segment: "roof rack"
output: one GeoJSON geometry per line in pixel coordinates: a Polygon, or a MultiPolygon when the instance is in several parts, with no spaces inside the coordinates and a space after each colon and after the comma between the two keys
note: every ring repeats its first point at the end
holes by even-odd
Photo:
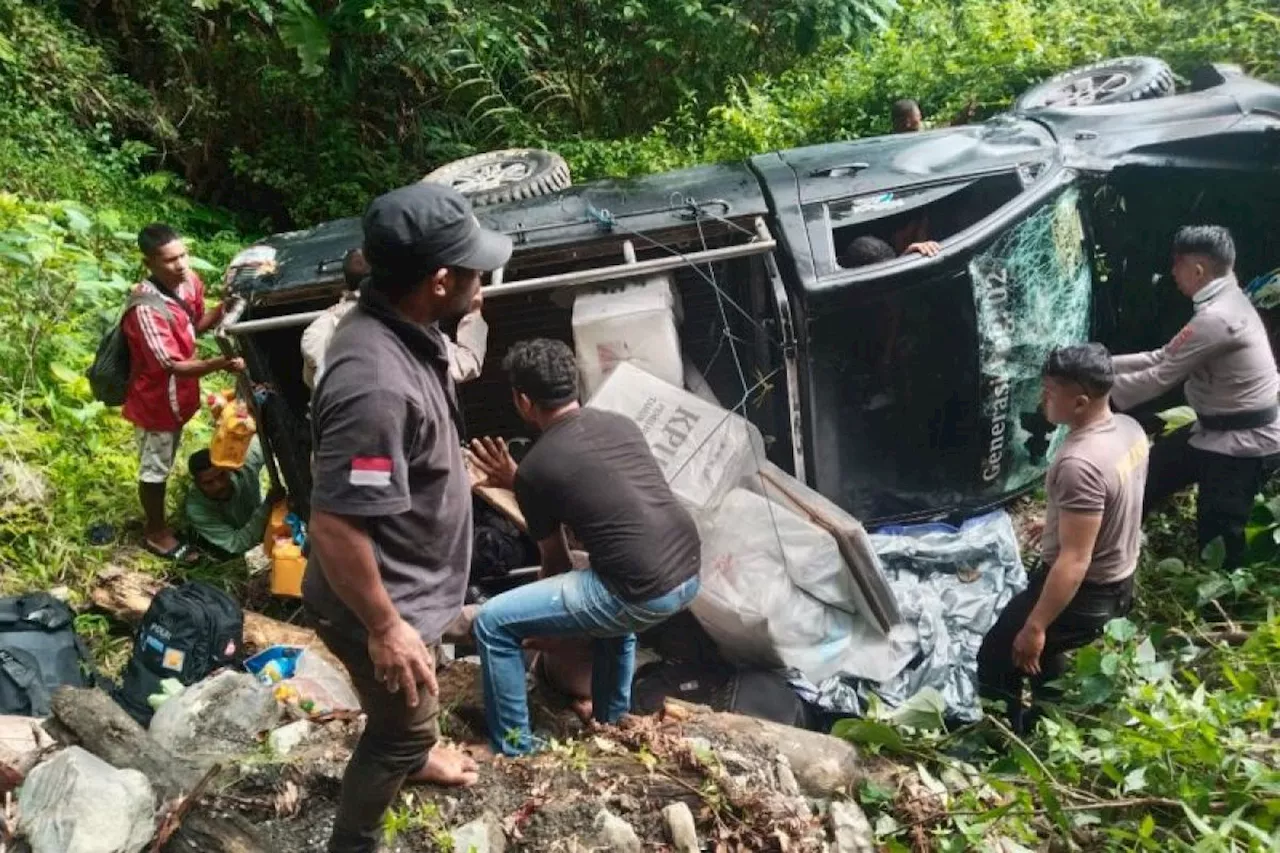
{"type": "MultiPolygon", "coordinates": [[[[622,243],[623,263],[509,282],[504,281],[502,267],[492,274],[491,283],[484,288],[485,297],[514,295],[567,287],[578,287],[605,282],[624,280],[685,267],[771,253],[778,245],[762,217],[755,220],[755,233],[749,241],[740,244],[638,261],[633,243],[629,240],[622,243]]],[[[322,310],[245,321],[239,320],[248,306],[242,298],[228,310],[216,333],[220,336],[242,335],[306,325],[323,314],[322,310]]]]}

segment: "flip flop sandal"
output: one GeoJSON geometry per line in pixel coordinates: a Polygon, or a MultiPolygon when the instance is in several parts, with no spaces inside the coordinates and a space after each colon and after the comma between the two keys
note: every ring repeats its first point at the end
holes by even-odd
{"type": "Polygon", "coordinates": [[[184,565],[190,565],[199,561],[199,552],[187,543],[179,543],[167,551],[162,550],[149,540],[144,539],[143,544],[146,551],[160,558],[184,565]]]}

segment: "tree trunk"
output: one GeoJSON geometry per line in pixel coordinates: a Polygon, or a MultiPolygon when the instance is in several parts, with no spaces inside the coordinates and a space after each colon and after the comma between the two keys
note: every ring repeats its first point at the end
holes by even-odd
{"type": "MultiPolygon", "coordinates": [[[[51,703],[54,716],[63,729],[73,735],[80,746],[117,768],[138,770],[148,777],[153,787],[164,800],[175,800],[190,791],[199,781],[201,773],[167,751],[156,742],[106,694],[98,690],[63,687],[54,692],[51,703]]],[[[244,819],[237,815],[205,813],[197,806],[185,818],[164,849],[168,853],[266,853],[264,845],[244,819]]]]}

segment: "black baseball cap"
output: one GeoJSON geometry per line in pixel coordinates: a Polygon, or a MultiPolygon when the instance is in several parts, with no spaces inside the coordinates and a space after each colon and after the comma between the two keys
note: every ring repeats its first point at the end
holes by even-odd
{"type": "Polygon", "coordinates": [[[364,254],[375,274],[425,275],[434,269],[449,266],[487,272],[504,266],[512,255],[512,242],[506,235],[483,228],[473,214],[470,202],[456,190],[443,184],[420,182],[394,190],[376,198],[369,206],[363,218],[364,254]]]}

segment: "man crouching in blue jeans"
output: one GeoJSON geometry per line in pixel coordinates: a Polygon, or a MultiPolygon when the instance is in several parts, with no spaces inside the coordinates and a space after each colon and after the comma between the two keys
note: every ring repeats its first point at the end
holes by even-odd
{"type": "Polygon", "coordinates": [[[637,632],[655,626],[686,608],[698,593],[701,544],[693,519],[672,493],[638,426],[624,416],[579,406],[576,365],[570,348],[558,340],[536,339],[515,344],[504,360],[518,413],[540,435],[518,467],[500,438],[472,442],[473,457],[489,485],[513,490],[541,556],[540,580],[490,599],[475,617],[474,634],[481,659],[486,718],[494,751],[511,756],[531,753],[540,747],[529,728],[523,644],[527,638],[571,635],[592,637],[592,711],[595,721],[614,724],[629,711],[637,632]],[[572,571],[564,527],[573,531],[590,556],[590,568],[572,571]]]}

